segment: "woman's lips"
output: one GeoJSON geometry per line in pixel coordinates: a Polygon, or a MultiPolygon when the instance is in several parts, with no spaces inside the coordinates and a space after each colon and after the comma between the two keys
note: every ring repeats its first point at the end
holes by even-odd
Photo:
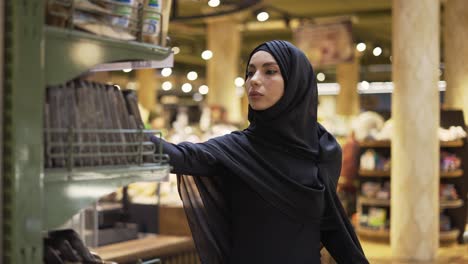
{"type": "Polygon", "coordinates": [[[248,97],[255,98],[259,98],[263,96],[263,94],[256,91],[250,91],[248,95],[250,96],[248,97]]]}

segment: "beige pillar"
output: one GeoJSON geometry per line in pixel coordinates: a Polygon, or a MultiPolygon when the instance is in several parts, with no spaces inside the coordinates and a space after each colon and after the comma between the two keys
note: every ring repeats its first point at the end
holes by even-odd
{"type": "Polygon", "coordinates": [[[227,118],[229,122],[240,123],[243,119],[241,111],[241,99],[237,96],[234,81],[237,76],[239,76],[238,68],[240,53],[240,45],[241,35],[238,26],[238,22],[236,17],[227,17],[207,20],[207,48],[213,52],[213,57],[207,63],[207,84],[209,88],[208,101],[209,104],[215,104],[223,106],[227,111],[227,118]]]}
{"type": "Polygon", "coordinates": [[[155,109],[156,105],[156,100],[159,81],[156,77],[154,69],[141,69],[136,71],[136,80],[138,84],[138,101],[146,110],[151,111],[155,109]]]}
{"type": "Polygon", "coordinates": [[[392,115],[394,122],[391,153],[392,162],[391,181],[391,247],[394,258],[415,261],[428,261],[435,258],[439,244],[439,143],[438,138],[439,116],[439,94],[437,89],[439,57],[439,0],[393,0],[393,26],[392,31],[393,47],[393,55],[392,76],[395,87],[392,97],[392,115]]]}
{"type": "Polygon", "coordinates": [[[444,36],[445,74],[445,78],[447,85],[444,105],[449,108],[455,108],[464,110],[465,123],[468,124],[468,37],[468,2],[465,0],[448,0],[445,5],[444,18],[445,25],[444,36]]]}
{"type": "Polygon", "coordinates": [[[336,68],[337,81],[340,86],[340,90],[337,99],[337,114],[344,116],[354,116],[359,114],[360,108],[360,104],[359,95],[357,91],[357,85],[359,81],[359,69],[360,65],[358,56],[356,55],[352,62],[339,64],[336,68]]]}

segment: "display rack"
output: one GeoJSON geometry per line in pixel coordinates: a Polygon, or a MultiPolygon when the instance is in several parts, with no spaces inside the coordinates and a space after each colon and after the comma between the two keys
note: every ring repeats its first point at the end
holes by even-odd
{"type": "MultiPolygon", "coordinates": [[[[159,62],[158,67],[172,67],[173,62],[170,48],[134,42],[127,42],[75,31],[71,28],[64,29],[44,26],[46,0],[30,0],[26,1],[4,1],[5,8],[4,47],[2,51],[5,56],[2,111],[3,115],[2,198],[2,263],[21,263],[36,264],[43,263],[43,238],[44,232],[54,228],[73,214],[88,206],[100,196],[117,188],[135,181],[146,180],[156,181],[167,177],[170,168],[166,160],[160,159],[152,164],[124,165],[105,167],[71,168],[51,170],[44,168],[44,110],[45,89],[47,85],[61,83],[81,75],[103,63],[121,62],[123,60],[153,60],[159,62]]],[[[140,66],[146,63],[136,62],[140,66]]]]}
{"type": "MultiPolygon", "coordinates": [[[[440,231],[440,243],[449,243],[457,241],[463,243],[462,235],[465,229],[467,209],[466,198],[467,187],[466,162],[468,162],[468,146],[462,138],[454,141],[440,141],[440,148],[449,150],[461,158],[462,168],[451,171],[440,171],[440,177],[441,181],[454,183],[460,199],[452,200],[440,200],[440,210],[448,209],[448,215],[451,219],[453,223],[453,229],[449,231],[440,231]]],[[[370,198],[360,195],[357,199],[357,209],[358,215],[362,215],[364,207],[372,207],[385,208],[389,211],[391,200],[385,199],[370,198]]],[[[362,226],[358,222],[356,229],[361,236],[373,239],[382,240],[389,240],[390,230],[383,228],[374,228],[362,226]]],[[[463,118],[463,112],[454,110],[450,111],[441,111],[441,127],[458,126],[465,128],[463,118]]],[[[391,180],[391,170],[370,170],[360,169],[358,173],[361,184],[365,181],[373,180],[374,181],[391,180]]],[[[368,149],[373,149],[378,152],[388,156],[390,155],[391,141],[365,141],[359,142],[361,154],[368,149]]]]}

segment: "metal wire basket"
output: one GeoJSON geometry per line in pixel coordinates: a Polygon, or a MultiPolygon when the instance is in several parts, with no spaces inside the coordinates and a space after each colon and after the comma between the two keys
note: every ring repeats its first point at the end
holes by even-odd
{"type": "Polygon", "coordinates": [[[45,168],[66,168],[71,171],[76,168],[91,167],[114,166],[146,166],[150,164],[163,165],[168,163],[169,157],[162,152],[162,144],[156,145],[150,140],[150,136],[155,135],[161,137],[161,132],[156,130],[124,129],[45,129],[45,168]]]}

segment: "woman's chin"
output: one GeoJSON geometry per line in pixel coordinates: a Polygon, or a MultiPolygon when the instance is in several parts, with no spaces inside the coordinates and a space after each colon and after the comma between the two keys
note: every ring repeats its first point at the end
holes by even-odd
{"type": "Polygon", "coordinates": [[[250,104],[250,106],[253,110],[257,111],[261,111],[266,109],[269,107],[262,106],[264,105],[256,104],[250,104]]]}

